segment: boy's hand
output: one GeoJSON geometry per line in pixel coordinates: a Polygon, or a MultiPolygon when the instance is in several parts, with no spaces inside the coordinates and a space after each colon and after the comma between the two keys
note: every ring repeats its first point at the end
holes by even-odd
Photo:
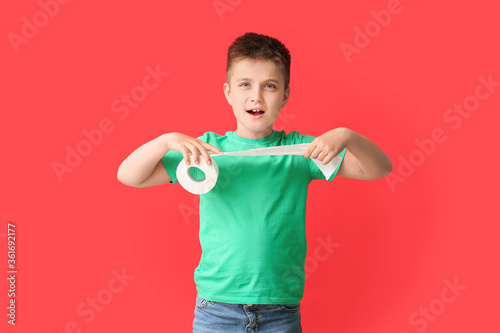
{"type": "Polygon", "coordinates": [[[304,156],[306,159],[310,157],[321,160],[324,165],[329,163],[334,157],[341,153],[343,149],[347,147],[351,140],[353,136],[350,134],[354,133],[349,129],[344,127],[339,127],[327,132],[320,136],[314,139],[309,145],[304,154],[304,156]]]}
{"type": "Polygon", "coordinates": [[[211,151],[215,153],[222,153],[222,151],[215,147],[209,144],[197,139],[177,132],[171,133],[166,133],[166,141],[168,149],[178,151],[182,153],[185,161],[189,165],[190,158],[188,153],[192,153],[194,158],[195,164],[199,164],[199,155],[201,154],[206,160],[207,164],[211,164],[211,159],[207,151],[211,151]]]}

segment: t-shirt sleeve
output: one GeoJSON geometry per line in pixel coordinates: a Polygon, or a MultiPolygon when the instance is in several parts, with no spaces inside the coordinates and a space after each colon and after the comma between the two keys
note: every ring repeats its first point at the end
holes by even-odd
{"type": "MultiPolygon", "coordinates": [[[[337,166],[335,170],[328,180],[325,176],[314,162],[311,157],[306,160],[308,164],[310,174],[312,179],[320,179],[331,181],[334,179],[343,161],[345,153],[346,153],[346,148],[344,148],[340,154],[341,160],[337,166]]],[[[308,135],[300,135],[300,142],[303,143],[311,143],[316,137],[308,135]]]]}
{"type": "MultiPolygon", "coordinates": [[[[183,162],[183,155],[180,151],[170,150],[161,158],[161,162],[162,162],[168,174],[171,179],[170,183],[174,184],[178,182],[176,174],[177,166],[178,168],[179,163],[183,162]]],[[[196,138],[202,141],[206,142],[206,132],[205,134],[196,138]]],[[[198,170],[200,170],[196,168],[190,168],[192,174],[198,170]]]]}

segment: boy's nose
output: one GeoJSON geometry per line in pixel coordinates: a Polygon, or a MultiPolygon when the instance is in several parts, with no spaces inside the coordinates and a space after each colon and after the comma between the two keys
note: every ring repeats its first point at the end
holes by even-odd
{"type": "Polygon", "coordinates": [[[256,102],[254,101],[261,102],[262,100],[262,94],[260,90],[261,89],[257,89],[252,92],[252,96],[251,98],[252,102],[256,102]]]}

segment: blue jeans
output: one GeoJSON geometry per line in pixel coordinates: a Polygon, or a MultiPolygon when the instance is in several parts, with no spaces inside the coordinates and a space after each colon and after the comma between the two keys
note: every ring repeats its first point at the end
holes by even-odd
{"type": "Polygon", "coordinates": [[[300,311],[300,303],[292,305],[258,304],[234,304],[215,302],[209,301],[197,295],[196,299],[195,316],[193,323],[193,333],[224,333],[224,332],[237,333],[301,333],[302,330],[300,322],[301,318],[300,311]]]}

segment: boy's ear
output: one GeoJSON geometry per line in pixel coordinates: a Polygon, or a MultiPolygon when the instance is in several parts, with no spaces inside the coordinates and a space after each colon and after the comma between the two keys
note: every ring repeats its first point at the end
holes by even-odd
{"type": "Polygon", "coordinates": [[[226,83],[228,82],[224,83],[223,88],[226,99],[230,105],[232,105],[231,90],[231,89],[228,83],[226,83]]]}
{"type": "Polygon", "coordinates": [[[284,95],[284,97],[282,103],[282,109],[285,106],[289,98],[290,90],[290,86],[285,90],[284,95]]]}

